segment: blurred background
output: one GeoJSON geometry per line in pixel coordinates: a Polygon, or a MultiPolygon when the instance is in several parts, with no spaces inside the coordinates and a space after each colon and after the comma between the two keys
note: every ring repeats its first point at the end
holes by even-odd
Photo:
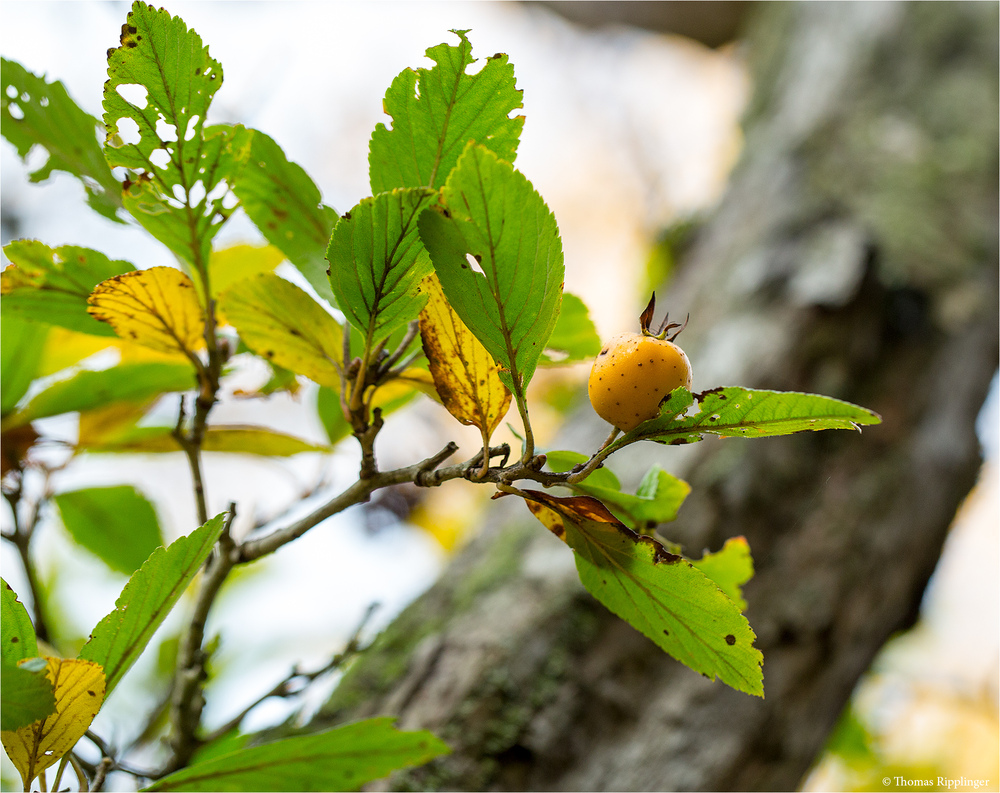
{"type": "MultiPolygon", "coordinates": [[[[368,194],[367,151],[370,132],[384,117],[380,100],[393,77],[404,68],[427,64],[424,49],[455,38],[447,30],[469,28],[475,58],[508,52],[524,97],[525,124],[516,164],[541,193],[558,220],[566,256],[566,290],[583,297],[602,338],[633,327],[650,291],[669,270],[672,236],[717,204],[743,144],[738,124],[753,90],[737,39],[744,4],[723,2],[708,23],[684,13],[687,3],[417,3],[172,2],[166,7],[197,31],[226,72],[209,120],[247,124],[270,134],[319,184],[325,201],[342,213],[368,194]],[[655,8],[672,12],[666,22],[650,17],[655,8]]],[[[828,751],[804,783],[807,790],[885,789],[883,776],[934,774],[998,782],[1000,654],[1000,518],[997,464],[998,406],[996,380],[978,425],[987,460],[977,486],[957,516],[916,627],[889,643],[863,679],[828,751]]],[[[221,724],[298,664],[318,668],[341,648],[371,603],[381,604],[365,631],[374,633],[434,581],[450,554],[473,533],[487,493],[451,482],[413,505],[400,495],[328,520],[279,553],[241,573],[225,591],[208,629],[222,636],[208,692],[207,723],[221,724]]],[[[129,6],[122,2],[3,2],[0,54],[61,82],[84,110],[100,117],[107,48],[114,47],[129,6]]],[[[23,237],[89,246],[142,268],[171,263],[167,252],[138,228],[113,225],[86,209],[80,184],[63,173],[35,186],[9,143],[0,144],[2,242],[23,237]]],[[[210,515],[238,501],[237,534],[278,515],[279,522],[309,510],[354,478],[358,462],[349,442],[331,456],[307,455],[267,463],[235,455],[206,455],[210,515]]],[[[76,547],[51,513],[36,536],[34,553],[63,646],[72,650],[111,607],[125,580],[76,547]]],[[[82,456],[51,478],[53,489],[132,483],[154,502],[169,538],[188,533],[196,524],[186,466],[179,455],[82,456]]],[[[455,437],[469,456],[477,449],[478,433],[456,425],[440,406],[423,400],[390,417],[379,451],[383,467],[421,460],[455,437]]],[[[318,443],[325,440],[314,410],[314,393],[308,383],[295,397],[279,393],[266,400],[227,400],[212,415],[216,422],[265,424],[318,443]]],[[[155,705],[166,669],[152,646],[99,715],[93,729],[118,746],[133,738],[136,710],[155,705]]],[[[542,446],[579,395],[589,369],[585,365],[547,372],[533,383],[542,446]]],[[[261,728],[285,718],[302,703],[270,700],[252,712],[247,728],[261,728]]],[[[4,577],[23,598],[26,590],[18,556],[5,545],[0,558],[4,577]]],[[[260,239],[252,225],[237,215],[220,234],[219,244],[260,239]]],[[[44,424],[46,435],[73,441],[76,420],[62,416],[44,424]]],[[[248,365],[228,386],[252,390],[267,374],[248,365]]],[[[3,789],[18,790],[16,774],[4,756],[3,789]]],[[[318,704],[336,681],[329,679],[309,693],[318,704]]],[[[166,647],[178,626],[174,619],[157,634],[166,647]]],[[[278,272],[295,281],[298,273],[286,264],[278,272]]]]}

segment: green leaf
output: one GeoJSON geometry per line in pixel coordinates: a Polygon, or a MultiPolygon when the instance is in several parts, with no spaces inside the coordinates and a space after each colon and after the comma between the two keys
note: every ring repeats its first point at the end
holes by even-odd
{"type": "Polygon", "coordinates": [[[121,31],[121,46],[108,53],[108,79],[104,88],[104,122],[109,134],[105,154],[109,165],[126,167],[142,176],[125,190],[124,206],[147,230],[179,256],[199,269],[207,266],[211,238],[231,212],[223,204],[226,190],[217,190],[230,175],[235,162],[228,148],[232,129],[225,126],[205,127],[208,108],[224,77],[220,63],[211,58],[200,37],[178,17],[136,0],[121,31]],[[122,143],[118,136],[123,118],[138,125],[138,143],[122,143]],[[141,99],[132,93],[146,93],[141,99]]]}
{"type": "Polygon", "coordinates": [[[90,488],[59,493],[53,499],[58,509],[64,526],[76,542],[97,556],[114,570],[130,575],[138,569],[154,550],[164,544],[155,507],[131,485],[90,488]]]}
{"type": "Polygon", "coordinates": [[[27,392],[38,371],[49,332],[49,326],[24,320],[19,316],[3,313],[0,317],[0,370],[3,374],[0,378],[0,415],[6,417],[27,392]]]}
{"type": "Polygon", "coordinates": [[[762,655],[753,645],[756,636],[737,605],[714,582],[688,560],[669,552],[654,538],[636,534],[614,518],[600,502],[589,496],[558,498],[531,490],[525,491],[528,507],[542,523],[574,550],[578,573],[586,589],[600,602],[689,668],[712,679],[716,678],[743,693],[763,696],[762,655]]]}
{"type": "Polygon", "coordinates": [[[485,148],[470,143],[451,174],[443,191],[443,205],[423,213],[419,222],[421,238],[429,252],[448,301],[497,362],[507,369],[500,377],[519,400],[550,337],[558,313],[563,277],[563,254],[555,218],[525,177],[485,148]]]}
{"type": "MultiPolygon", "coordinates": [[[[331,447],[311,443],[296,437],[261,427],[243,426],[216,426],[207,428],[201,448],[203,452],[233,453],[257,455],[267,457],[287,457],[306,452],[329,452],[331,447]]],[[[107,438],[91,440],[85,447],[88,453],[168,453],[182,451],[170,427],[133,427],[107,438]]]]}
{"type": "Polygon", "coordinates": [[[343,357],[343,332],[338,322],[318,303],[302,289],[272,273],[263,273],[236,283],[219,297],[219,307],[226,320],[236,327],[244,343],[259,356],[323,385],[340,390],[340,362],[343,357]]]}
{"type": "Polygon", "coordinates": [[[3,311],[20,315],[28,319],[98,336],[115,336],[114,331],[107,325],[96,320],[87,313],[87,298],[98,284],[117,275],[136,270],[131,263],[120,260],[110,260],[104,254],[88,248],[66,245],[54,249],[36,240],[16,240],[4,247],[3,251],[13,264],[4,270],[0,278],[3,311]]]}
{"type": "Polygon", "coordinates": [[[14,61],[0,58],[0,78],[2,94],[0,101],[0,128],[4,137],[15,147],[23,161],[35,145],[43,147],[48,155],[45,164],[30,174],[30,182],[43,182],[57,169],[79,178],[86,190],[88,204],[107,219],[121,222],[115,212],[121,205],[121,186],[107,164],[97,138],[98,119],[82,111],[69,95],[60,80],[49,83],[14,61]]]}
{"type": "Polygon", "coordinates": [[[461,40],[457,47],[441,44],[427,50],[426,55],[437,64],[431,69],[404,70],[393,81],[383,100],[384,111],[394,120],[391,130],[381,123],[377,125],[371,140],[369,154],[370,183],[373,195],[399,187],[441,187],[469,141],[476,141],[505,161],[514,162],[524,117],[509,118],[510,111],[522,107],[522,91],[516,89],[513,68],[505,54],[496,54],[475,74],[466,74],[467,67],[474,62],[465,30],[452,30],[461,40]]]}
{"type": "Polygon", "coordinates": [[[186,188],[173,189],[173,164],[157,170],[150,178],[142,178],[128,185],[123,195],[123,206],[152,236],[164,244],[187,265],[193,265],[197,272],[210,260],[212,240],[233,210],[222,204],[228,192],[226,182],[234,165],[229,152],[229,140],[233,133],[230,127],[217,125],[203,129],[199,153],[204,175],[198,182],[186,188]]]}
{"type": "Polygon", "coordinates": [[[430,260],[420,243],[417,220],[435,193],[422,189],[401,189],[364,199],[336,224],[328,250],[331,287],[349,322],[357,328],[371,346],[418,316],[427,298],[419,290],[420,280],[431,271],[430,260]]]}
{"type": "MultiPolygon", "coordinates": [[[[623,521],[629,528],[639,531],[655,528],[659,524],[675,520],[678,510],[690,491],[690,486],[654,464],[645,474],[634,495],[624,493],[616,476],[605,467],[598,468],[581,482],[572,485],[572,489],[580,493],[594,496],[605,504],[617,518],[623,521]]],[[[557,451],[546,453],[548,467],[555,472],[567,471],[587,461],[587,456],[576,452],[557,451]]]]}
{"type": "Polygon", "coordinates": [[[559,314],[538,365],[563,365],[594,358],[601,349],[601,341],[590,317],[588,308],[578,296],[563,291],[559,314]]]}
{"type": "Polygon", "coordinates": [[[18,599],[16,594],[5,580],[0,579],[0,649],[4,661],[14,664],[21,660],[38,656],[38,651],[35,631],[30,617],[25,607],[18,599]]]}
{"type": "Polygon", "coordinates": [[[3,429],[20,426],[37,419],[70,412],[83,411],[118,402],[141,402],[153,396],[170,392],[185,391],[195,387],[194,374],[190,365],[154,362],[120,364],[107,370],[93,371],[81,371],[68,379],[59,381],[39,393],[20,410],[4,419],[3,429]]]}
{"type": "Polygon", "coordinates": [[[284,253],[292,264],[300,271],[319,296],[335,304],[327,274],[326,250],[338,214],[322,203],[319,189],[305,171],[298,165],[289,161],[282,150],[272,138],[256,130],[237,127],[231,144],[237,164],[233,180],[233,189],[247,215],[269,242],[284,253]]]}
{"type": "Polygon", "coordinates": [[[428,731],[401,732],[393,727],[394,719],[382,717],[370,719],[314,734],[298,736],[240,750],[185,768],[155,782],[146,791],[233,791],[256,790],[287,791],[352,791],[399,768],[422,764],[451,750],[444,743],[428,731]]]}
{"type": "Polygon", "coordinates": [[[4,657],[0,663],[2,674],[2,681],[0,707],[0,731],[13,731],[50,716],[56,709],[53,684],[46,675],[44,662],[41,669],[34,670],[20,666],[4,657]]]}
{"type": "Polygon", "coordinates": [[[707,434],[734,437],[765,437],[789,434],[808,430],[843,429],[860,430],[860,425],[880,424],[881,418],[873,412],[853,404],[832,398],[813,394],[754,390],[737,387],[722,387],[698,394],[698,411],[692,415],[685,415],[694,398],[683,386],[672,392],[662,406],[658,417],[645,422],[624,435],[609,447],[613,451],[638,440],[649,440],[669,444],[681,444],[699,441],[707,434]]]}
{"type": "Polygon", "coordinates": [[[95,662],[104,667],[107,697],[139,656],[154,633],[205,561],[223,531],[225,512],[209,521],[186,537],[181,537],[166,548],[158,548],[130,578],[116,602],[116,608],[99,622],[81,651],[79,658],[95,662]]]}
{"type": "Polygon", "coordinates": [[[753,562],[748,544],[745,538],[741,536],[728,539],[722,549],[715,553],[706,553],[701,560],[695,560],[691,563],[717,584],[720,588],[738,607],[741,611],[745,611],[747,604],[742,595],[741,587],[753,577],[754,571],[753,562]]]}

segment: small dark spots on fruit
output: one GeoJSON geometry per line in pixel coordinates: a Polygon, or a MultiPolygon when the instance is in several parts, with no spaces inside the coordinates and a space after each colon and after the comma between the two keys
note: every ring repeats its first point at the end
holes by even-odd
{"type": "Polygon", "coordinates": [[[731,646],[735,644],[736,640],[734,635],[730,634],[725,637],[727,644],[731,646]]]}

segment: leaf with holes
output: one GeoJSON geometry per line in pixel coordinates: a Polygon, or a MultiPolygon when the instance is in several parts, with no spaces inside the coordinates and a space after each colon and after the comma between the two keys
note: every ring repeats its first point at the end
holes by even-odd
{"type": "Polygon", "coordinates": [[[756,636],[737,605],[716,584],[686,558],[670,553],[654,538],[636,534],[617,520],[598,499],[587,496],[557,498],[541,491],[524,491],[529,509],[548,529],[574,549],[578,573],[585,588],[609,609],[689,668],[712,679],[717,678],[736,690],[763,697],[762,654],[753,646],[756,636]]]}
{"type": "Polygon", "coordinates": [[[366,198],[340,219],[334,229],[327,254],[330,265],[330,283],[339,305],[352,325],[357,328],[370,347],[417,317],[426,299],[419,291],[420,280],[431,270],[430,260],[419,241],[418,218],[435,194],[425,189],[400,189],[366,198]]]}
{"type": "Polygon", "coordinates": [[[53,498],[64,527],[76,542],[94,554],[112,569],[127,575],[134,573],[157,547],[164,543],[155,507],[133,486],[117,486],[88,488],[58,493],[53,498]]]}
{"type": "Polygon", "coordinates": [[[660,415],[641,424],[621,437],[608,448],[613,451],[639,440],[650,440],[667,444],[683,444],[699,441],[707,434],[731,437],[766,437],[830,429],[860,429],[860,425],[880,424],[881,418],[874,412],[845,401],[814,394],[757,390],[735,387],[716,388],[697,395],[699,409],[692,415],[686,415],[693,402],[693,396],[682,386],[672,392],[660,407],[660,415]]]}
{"type": "Polygon", "coordinates": [[[339,391],[341,366],[343,355],[343,332],[339,323],[319,304],[302,289],[272,273],[263,273],[236,283],[219,297],[219,308],[227,321],[236,327],[245,345],[264,359],[339,391]]]}
{"type": "Polygon", "coordinates": [[[394,728],[394,719],[381,717],[366,720],[309,735],[301,735],[234,751],[193,765],[158,780],[143,790],[156,791],[233,791],[256,790],[287,791],[352,791],[399,768],[421,764],[450,751],[449,747],[428,731],[400,731],[394,728]]]}
{"type": "Polygon", "coordinates": [[[32,182],[46,181],[56,169],[79,178],[87,193],[87,202],[96,211],[108,219],[122,223],[116,212],[121,206],[121,186],[106,162],[97,138],[98,121],[79,107],[69,95],[61,81],[48,82],[14,61],[0,58],[0,113],[2,134],[15,148],[25,162],[34,145],[43,148],[48,156],[44,163],[29,175],[32,182]]]}
{"type": "Polygon", "coordinates": [[[13,263],[0,274],[0,288],[3,310],[33,320],[93,335],[114,336],[114,331],[89,315],[87,309],[87,298],[98,284],[115,276],[136,270],[130,262],[110,259],[99,251],[77,246],[63,246],[52,248],[36,240],[15,240],[4,247],[3,251],[13,263]]]}
{"type": "Polygon", "coordinates": [[[504,370],[499,374],[504,383],[520,400],[551,334],[558,313],[563,281],[563,254],[555,218],[525,177],[484,147],[469,144],[442,190],[443,201],[420,216],[420,236],[429,252],[449,304],[504,370]]]}
{"type": "Polygon", "coordinates": [[[127,210],[152,234],[198,270],[207,265],[210,241],[232,210],[223,204],[235,161],[229,146],[233,128],[225,126],[205,127],[208,108],[224,77],[220,63],[210,56],[200,37],[177,17],[138,0],[133,5],[122,28],[119,47],[108,52],[108,78],[104,88],[104,122],[109,133],[105,153],[109,166],[124,166],[139,177],[128,182],[123,201],[127,210]],[[123,122],[137,130],[137,142],[122,142],[123,122]]]}
{"type": "Polygon", "coordinates": [[[338,215],[332,208],[323,204],[319,189],[305,171],[297,164],[289,161],[280,147],[272,138],[257,130],[237,126],[230,145],[237,162],[233,180],[233,189],[245,213],[271,244],[280,250],[303,275],[319,296],[335,304],[327,274],[326,250],[338,215]]]}
{"type": "Polygon", "coordinates": [[[475,426],[480,430],[484,447],[488,447],[490,437],[507,413],[511,400],[511,393],[500,380],[497,365],[490,354],[469,330],[447,302],[437,277],[432,273],[422,281],[421,289],[427,296],[427,302],[420,315],[420,331],[424,349],[436,390],[447,410],[461,423],[475,426]]]}
{"type": "Polygon", "coordinates": [[[509,118],[510,111],[522,107],[522,92],[515,87],[513,68],[505,54],[493,55],[476,74],[467,74],[467,68],[474,63],[465,30],[452,30],[461,39],[457,47],[443,43],[427,50],[425,55],[436,63],[434,68],[406,69],[394,79],[383,100],[384,111],[393,118],[391,130],[380,122],[372,135],[369,152],[370,181],[373,195],[400,187],[441,187],[469,141],[476,141],[507,162],[514,161],[524,117],[509,118]]]}
{"type": "Polygon", "coordinates": [[[181,353],[190,358],[204,346],[205,318],[193,283],[187,275],[171,267],[156,267],[125,274],[105,281],[97,286],[88,299],[88,311],[93,317],[110,325],[118,336],[157,351],[168,353],[181,353]]]}
{"type": "Polygon", "coordinates": [[[18,730],[55,713],[56,707],[52,683],[45,674],[45,663],[39,658],[22,665],[3,658],[0,662],[3,684],[0,690],[0,730],[5,732],[18,730]],[[41,667],[36,669],[36,664],[41,667]]]}
{"type": "Polygon", "coordinates": [[[223,530],[225,512],[209,521],[186,537],[181,537],[166,548],[158,548],[130,578],[116,602],[116,608],[99,622],[78,657],[101,664],[106,676],[107,695],[111,692],[142,652],[148,642],[207,558],[223,530]]]}
{"type": "Polygon", "coordinates": [[[60,760],[86,732],[105,699],[105,678],[101,665],[84,660],[44,657],[47,664],[46,674],[53,686],[56,713],[15,730],[0,732],[3,745],[22,778],[25,790],[29,789],[31,782],[46,769],[60,760]]]}

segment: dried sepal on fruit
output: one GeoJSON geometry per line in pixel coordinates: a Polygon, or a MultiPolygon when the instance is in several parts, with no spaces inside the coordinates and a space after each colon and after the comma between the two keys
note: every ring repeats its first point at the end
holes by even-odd
{"type": "Polygon", "coordinates": [[[621,430],[627,432],[645,421],[657,417],[662,400],[676,388],[682,386],[690,389],[692,385],[692,369],[686,354],[673,341],[688,322],[670,324],[666,315],[655,335],[649,328],[655,305],[655,293],[640,316],[640,332],[622,333],[604,344],[593,365],[588,384],[588,390],[591,403],[598,415],[621,430]]]}

